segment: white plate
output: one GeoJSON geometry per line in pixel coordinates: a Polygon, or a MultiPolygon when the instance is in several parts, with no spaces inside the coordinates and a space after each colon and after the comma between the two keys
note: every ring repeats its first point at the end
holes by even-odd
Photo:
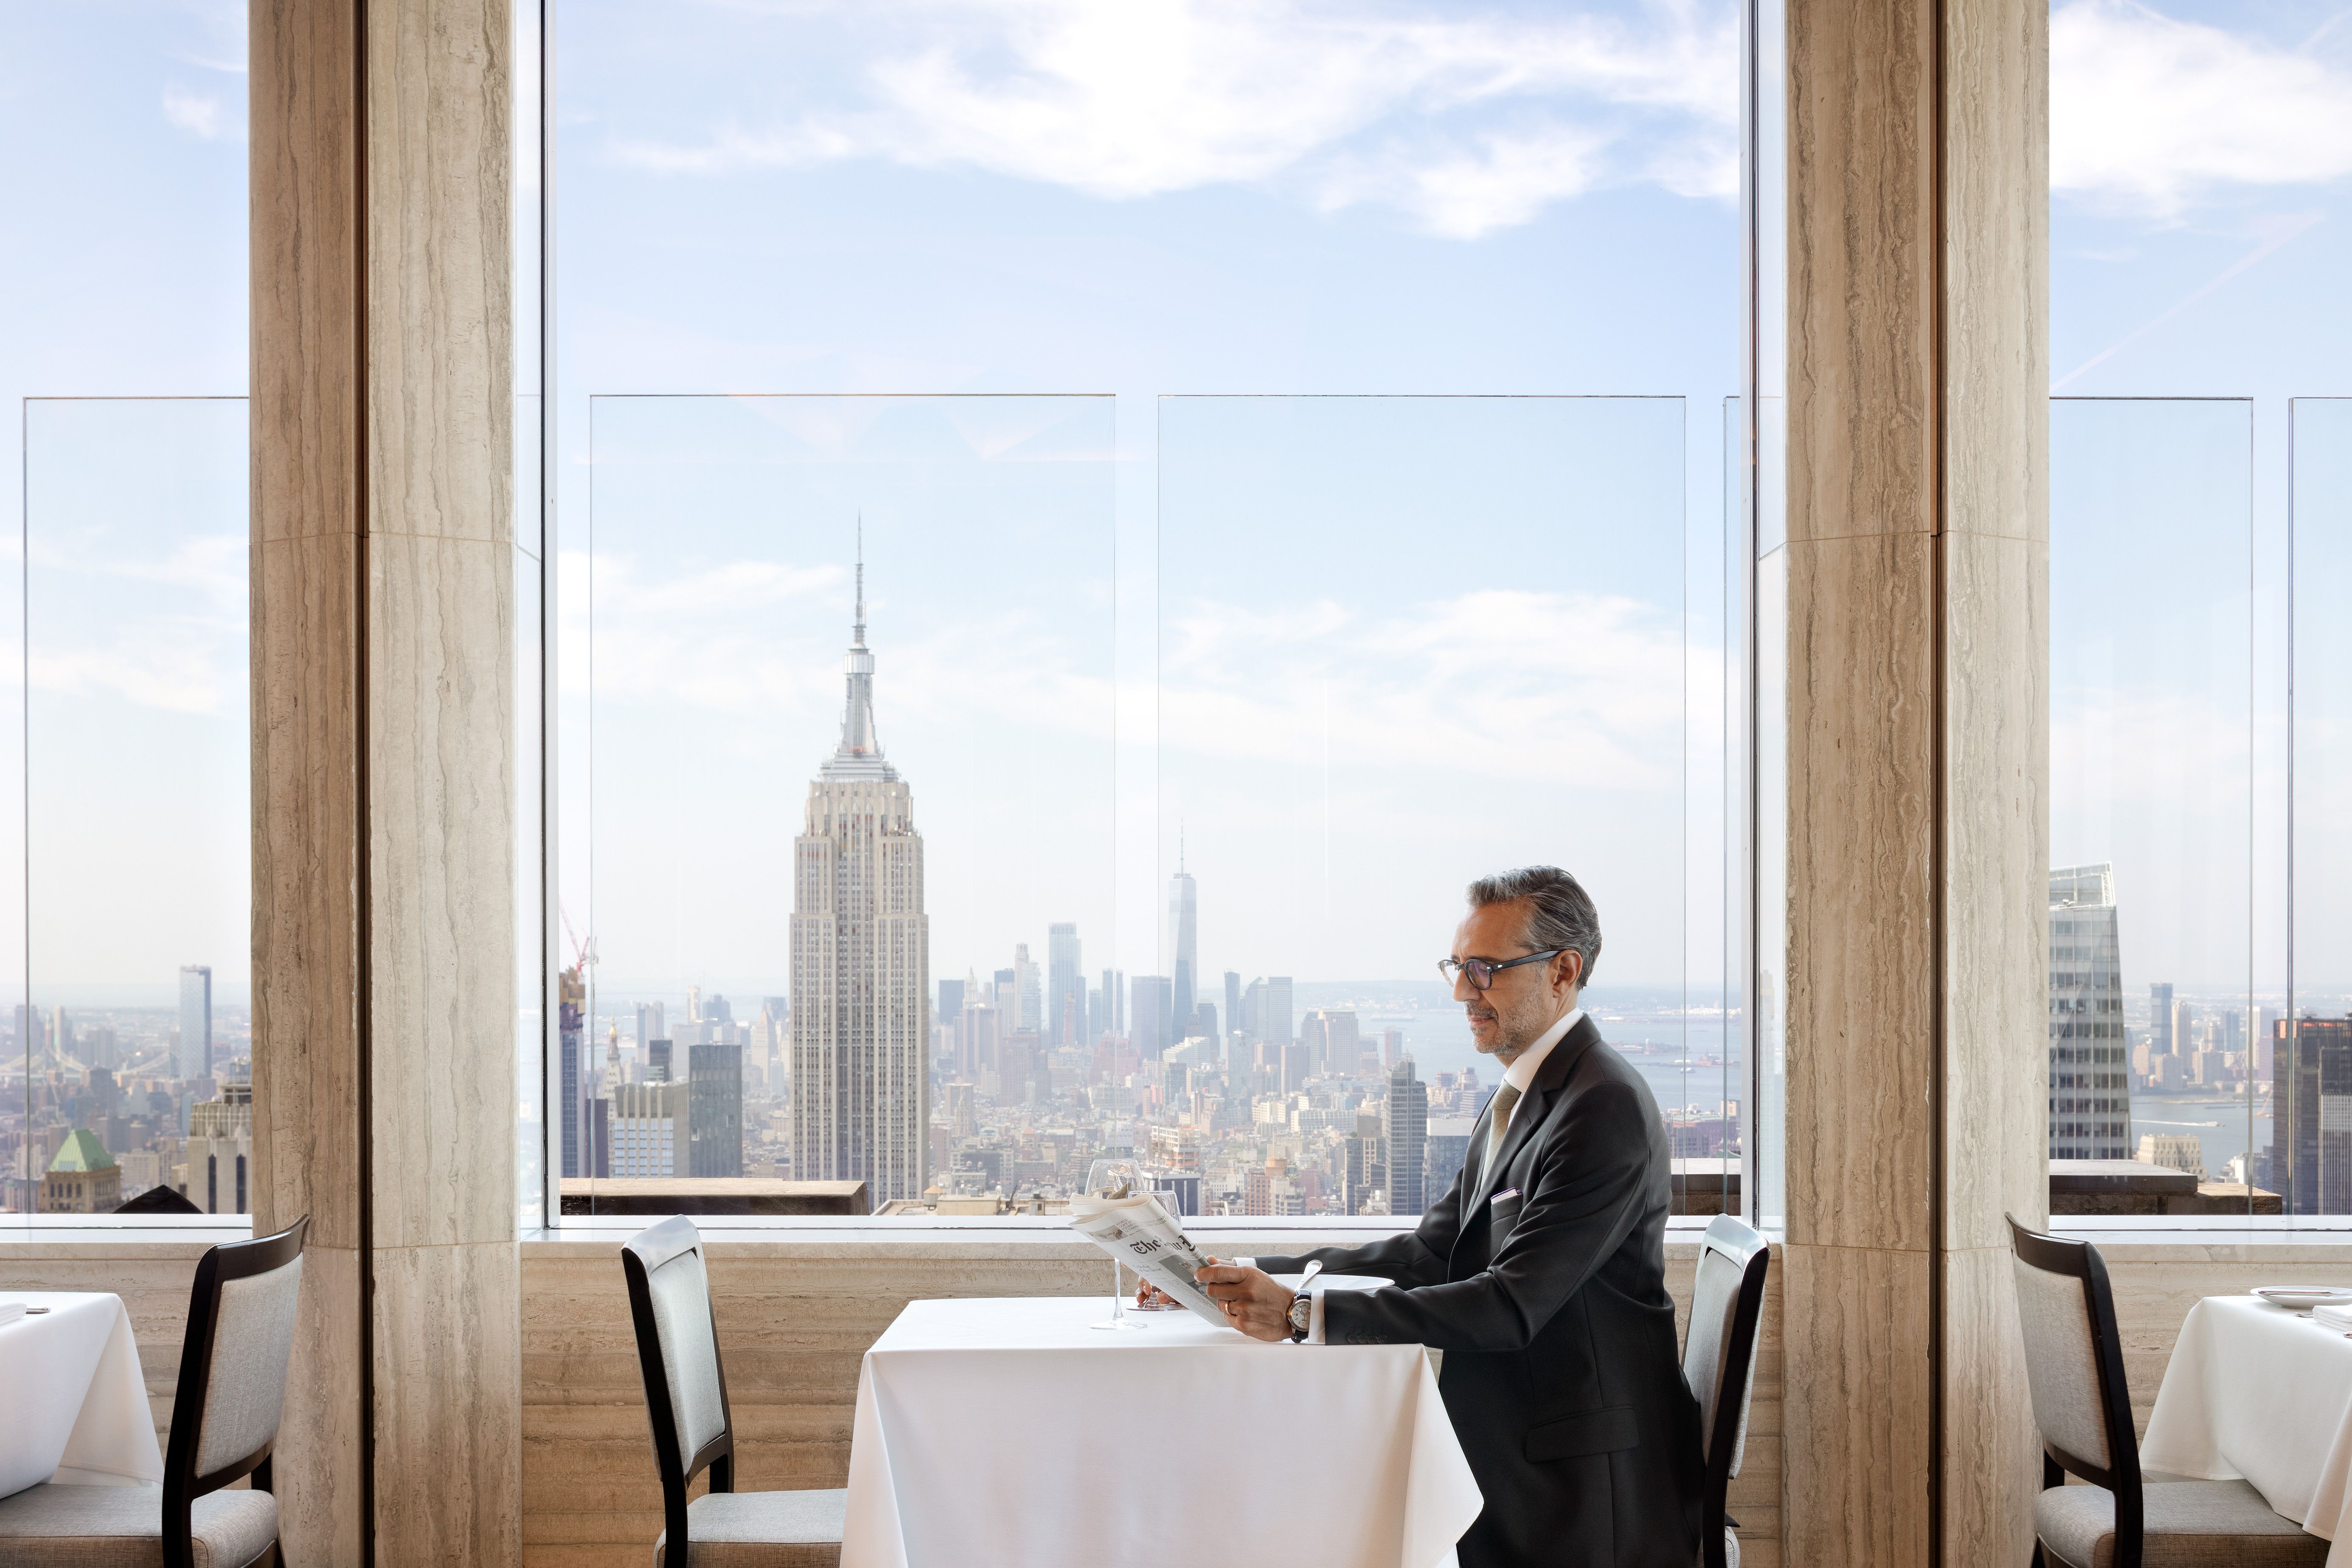
{"type": "MultiPolygon", "coordinates": [[[[1390,1286],[1394,1282],[1387,1278],[1328,1273],[1317,1274],[1307,1291],[1311,1296],[1328,1290],[1372,1290],[1390,1286]]],[[[1297,1273],[1271,1276],[1276,1282],[1296,1292],[1302,1276],[1297,1273]]],[[[2352,1292],[2346,1292],[2346,1300],[2352,1300],[2352,1292]]]]}
{"type": "Polygon", "coordinates": [[[2352,1305],[2352,1288],[2307,1286],[2258,1288],[2251,1293],[2274,1305],[2292,1310],[2301,1310],[2322,1305],[2337,1306],[2352,1305]]]}

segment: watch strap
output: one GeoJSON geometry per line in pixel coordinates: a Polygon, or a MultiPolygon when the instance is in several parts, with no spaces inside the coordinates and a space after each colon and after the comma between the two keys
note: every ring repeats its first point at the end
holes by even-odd
{"type": "Polygon", "coordinates": [[[1307,1337],[1311,1324],[1312,1297],[1305,1293],[1296,1295],[1288,1314],[1292,1342],[1303,1342],[1307,1337]]]}

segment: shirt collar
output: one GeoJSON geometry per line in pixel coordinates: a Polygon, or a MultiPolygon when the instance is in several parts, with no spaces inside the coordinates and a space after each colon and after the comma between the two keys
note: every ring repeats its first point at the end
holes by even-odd
{"type": "Polygon", "coordinates": [[[1524,1096],[1545,1059],[1552,1049],[1585,1016],[1584,1010],[1580,1006],[1572,1009],[1552,1026],[1532,1045],[1513,1061],[1505,1071],[1504,1080],[1524,1096]]]}

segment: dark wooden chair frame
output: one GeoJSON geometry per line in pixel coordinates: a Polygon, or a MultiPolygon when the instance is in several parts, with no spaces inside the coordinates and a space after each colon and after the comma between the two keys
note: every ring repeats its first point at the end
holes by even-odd
{"type": "MultiPolygon", "coordinates": [[[[2115,1498],[2115,1568],[2142,1568],[2145,1533],[2143,1481],[2109,1279],[2101,1254],[2090,1243],[2034,1232],[2008,1215],[2016,1257],[2031,1267],[2084,1282],[2099,1385],[2100,1413],[2112,1468],[2104,1468],[2043,1440],[2043,1489],[2063,1485],[2068,1472],[2105,1489],[2115,1498]]],[[[2031,1568],[2050,1568],[2051,1561],[2037,1535],[2031,1568]]]]}
{"type": "MultiPolygon", "coordinates": [[[[162,1545],[165,1568],[194,1568],[192,1512],[194,1500],[249,1475],[254,1490],[271,1492],[273,1440],[207,1474],[195,1472],[205,1412],[204,1403],[220,1324],[221,1287],[228,1282],[267,1273],[290,1264],[302,1255],[308,1223],[307,1215],[275,1235],[214,1246],[199,1260],[193,1286],[164,1467],[162,1510],[162,1545]]],[[[278,1563],[282,1557],[278,1542],[275,1540],[257,1562],[278,1563]]]]}
{"type": "Polygon", "coordinates": [[[719,1433],[692,1455],[683,1455],[655,1316],[650,1275],[684,1253],[701,1251],[700,1235],[685,1216],[672,1216],[632,1237],[623,1247],[623,1258],[656,1458],[664,1494],[666,1532],[663,1561],[672,1568],[683,1568],[691,1561],[688,1521],[688,1489],[695,1477],[709,1467],[711,1493],[734,1491],[732,1423],[714,1317],[712,1323],[712,1352],[721,1407],[719,1433]]]}
{"type": "Polygon", "coordinates": [[[1719,1216],[1708,1226],[1702,1247],[1719,1253],[1739,1267],[1741,1276],[1728,1335],[1723,1349],[1720,1384],[1712,1432],[1705,1434],[1706,1465],[1702,1500],[1702,1568],[1727,1568],[1725,1529],[1737,1524],[1727,1515],[1727,1489],[1749,1403],[1750,1373],[1759,1331],[1770,1249],[1764,1236],[1730,1216],[1719,1216]]]}

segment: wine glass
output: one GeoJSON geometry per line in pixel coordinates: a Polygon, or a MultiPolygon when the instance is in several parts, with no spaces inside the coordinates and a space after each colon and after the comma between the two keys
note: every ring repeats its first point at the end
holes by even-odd
{"type": "MultiPolygon", "coordinates": [[[[1087,1194],[1098,1198],[1121,1198],[1138,1194],[1144,1190],[1141,1170],[1135,1161],[1124,1158],[1097,1158],[1090,1166],[1087,1185],[1087,1194]]],[[[1110,1331],[1136,1329],[1142,1325],[1128,1321],[1125,1310],[1123,1268],[1119,1258],[1113,1256],[1114,1273],[1113,1312],[1109,1321],[1090,1325],[1095,1329],[1110,1331]]]]}

